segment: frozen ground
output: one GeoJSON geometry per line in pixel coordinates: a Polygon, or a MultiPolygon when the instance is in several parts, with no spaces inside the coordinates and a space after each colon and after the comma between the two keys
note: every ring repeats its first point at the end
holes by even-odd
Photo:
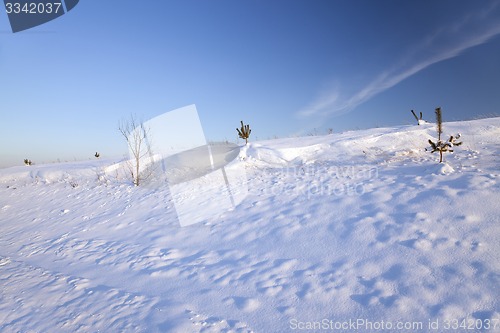
{"type": "Polygon", "coordinates": [[[134,187],[109,167],[114,161],[93,161],[0,169],[0,332],[285,332],[300,331],[419,332],[500,331],[500,118],[443,124],[446,135],[461,133],[464,144],[452,154],[445,154],[446,165],[436,163],[440,156],[424,151],[428,139],[436,137],[433,124],[372,129],[318,137],[294,138],[252,143],[242,149],[239,158],[228,167],[245,170],[248,180],[248,195],[235,209],[202,223],[180,228],[167,185],[134,187]]]}

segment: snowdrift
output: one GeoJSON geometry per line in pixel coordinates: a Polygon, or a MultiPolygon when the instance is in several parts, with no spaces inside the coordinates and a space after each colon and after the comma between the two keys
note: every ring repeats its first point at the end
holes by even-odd
{"type": "MultiPolygon", "coordinates": [[[[363,130],[321,136],[253,142],[242,148],[239,155],[227,167],[246,171],[248,193],[234,209],[225,211],[198,224],[180,228],[167,183],[154,180],[134,188],[119,162],[108,160],[17,167],[0,169],[0,332],[221,332],[360,331],[365,332],[444,331],[457,325],[455,331],[490,331],[500,329],[500,187],[500,117],[471,121],[444,123],[445,135],[461,133],[464,144],[438,164],[439,156],[425,151],[428,138],[436,138],[434,124],[363,130]]],[[[189,193],[181,200],[190,201],[189,193]]]]}

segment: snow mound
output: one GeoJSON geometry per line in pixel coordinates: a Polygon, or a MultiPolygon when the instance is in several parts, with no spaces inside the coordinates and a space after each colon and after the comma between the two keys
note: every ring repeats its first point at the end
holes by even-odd
{"type": "Polygon", "coordinates": [[[439,172],[442,174],[449,174],[454,172],[455,171],[453,167],[452,167],[447,163],[443,163],[439,168],[439,172]]]}

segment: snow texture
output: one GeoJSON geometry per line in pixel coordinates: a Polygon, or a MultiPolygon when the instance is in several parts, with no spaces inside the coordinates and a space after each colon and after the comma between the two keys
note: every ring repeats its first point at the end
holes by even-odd
{"type": "MultiPolygon", "coordinates": [[[[444,332],[447,321],[467,319],[466,324],[481,323],[485,332],[500,331],[500,193],[498,184],[500,160],[500,118],[443,124],[445,135],[461,133],[464,144],[444,156],[446,163],[438,164],[439,155],[425,151],[428,138],[436,139],[434,124],[381,128],[305,138],[290,138],[252,143],[242,148],[238,157],[225,169],[244,170],[247,176],[246,195],[235,208],[191,226],[180,227],[167,184],[154,181],[134,188],[119,162],[107,160],[15,167],[0,170],[0,332],[248,332],[333,331],[336,326],[357,320],[359,332],[444,332]],[[395,325],[419,325],[405,330],[395,325]]],[[[201,204],[211,207],[211,195],[201,204]]],[[[471,331],[459,326],[454,332],[471,331]]],[[[356,331],[350,327],[335,331],[356,331]]],[[[179,200],[190,201],[189,194],[179,200]]]]}

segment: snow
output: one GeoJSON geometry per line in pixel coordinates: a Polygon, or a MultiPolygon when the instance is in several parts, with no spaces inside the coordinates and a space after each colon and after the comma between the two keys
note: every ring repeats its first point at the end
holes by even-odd
{"type": "MultiPolygon", "coordinates": [[[[114,160],[101,160],[72,163],[15,167],[0,170],[0,332],[286,332],[351,331],[372,332],[445,332],[446,325],[483,324],[483,331],[500,330],[500,220],[499,215],[500,118],[444,123],[444,135],[461,133],[464,144],[444,156],[445,163],[438,164],[439,155],[425,151],[427,140],[437,135],[433,124],[372,129],[320,136],[281,139],[249,143],[227,168],[240,168],[246,172],[248,192],[241,203],[233,209],[190,226],[180,227],[167,185],[157,182],[134,188],[114,160]],[[395,325],[407,325],[406,331],[395,325]]],[[[470,331],[459,325],[454,331],[470,331]]]]}

